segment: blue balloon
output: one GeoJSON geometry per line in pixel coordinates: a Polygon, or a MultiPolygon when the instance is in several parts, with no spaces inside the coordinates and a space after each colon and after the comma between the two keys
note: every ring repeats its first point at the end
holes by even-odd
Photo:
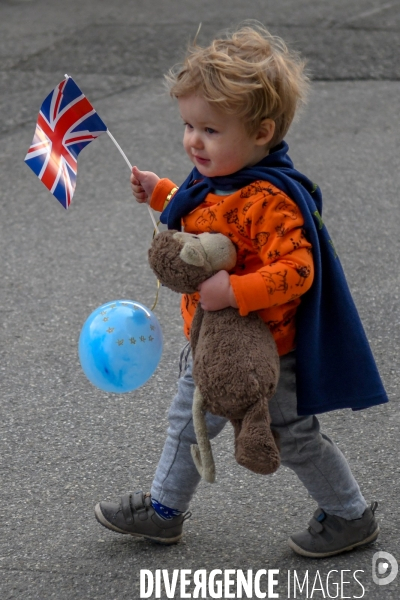
{"type": "Polygon", "coordinates": [[[79,356],[82,368],[86,376],[92,384],[106,392],[125,393],[136,389],[145,383],[152,375],[156,369],[161,358],[163,343],[162,330],[156,317],[148,308],[138,302],[127,300],[120,300],[104,304],[95,310],[88,318],[84,324],[79,339],[79,356]]]}

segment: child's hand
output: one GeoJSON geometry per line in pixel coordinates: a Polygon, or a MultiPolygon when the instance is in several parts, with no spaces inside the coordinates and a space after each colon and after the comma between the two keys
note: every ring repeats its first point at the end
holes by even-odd
{"type": "Polygon", "coordinates": [[[147,171],[141,171],[134,165],[130,178],[131,186],[133,195],[139,203],[150,203],[150,200],[155,187],[160,179],[155,173],[147,171]]]}
{"type": "Polygon", "coordinates": [[[231,307],[238,308],[238,307],[234,293],[230,283],[230,278],[227,271],[222,270],[199,285],[200,299],[201,306],[204,310],[211,311],[220,310],[227,307],[231,307]]]}

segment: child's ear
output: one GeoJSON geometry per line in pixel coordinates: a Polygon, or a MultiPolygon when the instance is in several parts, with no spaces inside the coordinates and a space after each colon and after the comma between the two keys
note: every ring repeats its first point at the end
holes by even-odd
{"type": "Polygon", "coordinates": [[[275,132],[275,122],[271,119],[267,118],[262,120],[259,127],[257,132],[255,141],[256,145],[260,146],[264,146],[269,144],[273,137],[275,132]]]}

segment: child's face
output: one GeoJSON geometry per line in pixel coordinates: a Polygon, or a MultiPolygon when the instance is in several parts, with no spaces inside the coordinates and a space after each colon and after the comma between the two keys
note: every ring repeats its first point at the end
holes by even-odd
{"type": "Polygon", "coordinates": [[[261,140],[259,134],[249,135],[240,119],[234,115],[227,114],[213,106],[200,96],[195,94],[178,98],[179,110],[185,125],[183,145],[190,159],[202,175],[209,177],[229,175],[247,166],[251,166],[257,163],[268,153],[265,147],[265,143],[261,140]]]}

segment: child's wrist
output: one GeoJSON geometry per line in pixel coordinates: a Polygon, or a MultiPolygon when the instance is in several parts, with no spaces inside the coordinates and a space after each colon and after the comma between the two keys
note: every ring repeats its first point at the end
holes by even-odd
{"type": "Polygon", "coordinates": [[[165,209],[171,200],[172,198],[178,190],[178,187],[175,186],[169,193],[166,198],[164,204],[163,210],[165,209]]]}
{"type": "Polygon", "coordinates": [[[231,307],[236,308],[238,308],[238,306],[236,298],[231,284],[229,287],[228,296],[229,302],[231,307]]]}
{"type": "Polygon", "coordinates": [[[154,188],[151,197],[151,207],[155,210],[162,212],[168,203],[172,198],[178,189],[173,182],[166,178],[161,178],[157,183],[154,188]]]}

